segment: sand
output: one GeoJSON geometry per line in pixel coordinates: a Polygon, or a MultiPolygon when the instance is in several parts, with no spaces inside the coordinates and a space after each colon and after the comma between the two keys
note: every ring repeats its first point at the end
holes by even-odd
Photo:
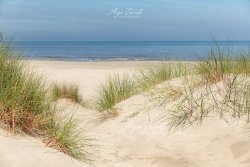
{"type": "MultiPolygon", "coordinates": [[[[87,149],[92,153],[93,164],[98,167],[197,167],[219,167],[223,166],[232,167],[250,167],[250,135],[247,131],[245,122],[235,122],[229,125],[225,121],[213,117],[205,119],[203,123],[199,126],[195,126],[180,130],[173,133],[168,133],[168,128],[165,120],[156,121],[167,112],[162,109],[155,109],[145,112],[143,107],[147,101],[144,94],[138,94],[116,105],[119,112],[119,117],[96,124],[96,120],[100,114],[96,111],[81,107],[66,100],[61,100],[59,103],[68,107],[65,112],[75,113],[75,117],[79,120],[79,126],[85,129],[87,136],[95,140],[94,143],[96,147],[87,149]]],[[[98,85],[104,81],[106,76],[125,73],[132,74],[138,69],[150,63],[148,62],[70,62],[48,61],[29,61],[29,67],[42,73],[49,83],[56,82],[63,83],[61,82],[74,83],[79,85],[81,93],[86,99],[90,99],[95,95],[98,85]]],[[[77,166],[86,167],[91,165],[75,160],[64,154],[45,146],[40,139],[27,136],[14,136],[6,131],[0,130],[0,167],[17,167],[21,166],[30,167],[36,166],[43,167],[73,167],[77,166]]],[[[178,78],[167,82],[173,85],[181,85],[181,79],[178,78]]],[[[168,103],[170,108],[172,103],[168,103]]]]}

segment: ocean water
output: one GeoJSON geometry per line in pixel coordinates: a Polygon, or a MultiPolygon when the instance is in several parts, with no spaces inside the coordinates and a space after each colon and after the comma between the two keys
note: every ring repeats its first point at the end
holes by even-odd
{"type": "MultiPolygon", "coordinates": [[[[104,61],[127,60],[194,60],[198,60],[206,57],[211,48],[216,46],[215,45],[215,42],[210,41],[19,41],[15,43],[17,49],[23,51],[25,56],[30,59],[60,60],[71,61],[104,61]]],[[[216,43],[222,50],[228,50],[232,51],[236,55],[248,51],[250,47],[250,41],[220,41],[216,43]]]]}

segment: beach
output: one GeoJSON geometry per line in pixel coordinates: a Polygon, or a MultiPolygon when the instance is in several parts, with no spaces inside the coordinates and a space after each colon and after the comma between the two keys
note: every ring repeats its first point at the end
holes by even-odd
{"type": "Polygon", "coordinates": [[[140,0],[128,1],[108,0],[110,1],[45,1],[0,0],[0,167],[250,167],[250,26],[249,17],[250,1],[156,1],[144,1],[140,0]]]}
{"type": "MultiPolygon", "coordinates": [[[[125,74],[132,75],[137,71],[147,66],[154,64],[161,64],[163,61],[117,61],[95,62],[85,62],[53,61],[40,61],[32,60],[27,62],[29,65],[30,70],[34,70],[38,72],[43,74],[43,75],[50,83],[54,82],[59,83],[63,82],[70,84],[74,84],[79,85],[82,96],[88,98],[95,95],[97,91],[98,86],[103,82],[109,77],[118,74],[125,74]]],[[[180,62],[192,64],[195,62],[187,61],[182,61],[180,62]]],[[[170,63],[178,63],[178,61],[167,61],[170,63]]]]}
{"type": "MultiPolygon", "coordinates": [[[[191,167],[219,167],[223,166],[234,167],[248,167],[250,164],[250,143],[248,129],[249,125],[242,121],[234,121],[229,124],[220,118],[211,116],[203,120],[202,124],[198,124],[182,129],[170,133],[167,124],[167,120],[161,119],[166,112],[166,108],[171,108],[175,102],[168,102],[164,108],[151,108],[146,110],[142,107],[150,103],[143,92],[141,92],[115,105],[118,111],[118,116],[110,119],[98,121],[100,116],[100,112],[71,102],[65,99],[59,100],[59,104],[65,108],[64,113],[64,117],[74,112],[74,117],[79,121],[79,127],[85,130],[85,135],[93,140],[93,147],[86,148],[94,166],[101,167],[191,167]]],[[[29,68],[40,73],[50,83],[73,83],[79,86],[79,90],[82,97],[89,100],[94,98],[100,84],[104,82],[108,76],[119,74],[127,74],[132,76],[138,70],[152,64],[158,64],[162,62],[132,61],[90,62],[43,61],[32,60],[26,62],[29,68]]],[[[41,139],[23,135],[14,135],[5,131],[1,131],[0,136],[0,167],[14,167],[23,166],[30,167],[34,166],[47,167],[61,166],[62,167],[86,167],[92,165],[71,158],[66,154],[45,146],[41,139]]],[[[182,78],[175,78],[165,82],[166,85],[170,84],[174,86],[182,86],[184,82],[182,78]]]]}
{"type": "Polygon", "coordinates": [[[107,77],[118,74],[132,74],[137,68],[137,70],[151,63],[158,63],[153,61],[152,62],[140,61],[136,62],[132,61],[124,61],[118,62],[120,61],[96,62],[78,62],[56,61],[29,61],[30,67],[44,74],[47,79],[51,82],[64,82],[79,85],[82,96],[88,98],[92,96],[96,93],[98,86],[103,82],[104,82],[107,77]]]}

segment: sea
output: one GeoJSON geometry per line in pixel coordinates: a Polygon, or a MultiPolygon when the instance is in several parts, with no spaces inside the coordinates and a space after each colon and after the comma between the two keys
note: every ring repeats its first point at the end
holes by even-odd
{"type": "Polygon", "coordinates": [[[22,52],[24,56],[29,59],[44,60],[80,61],[139,61],[148,60],[146,61],[155,60],[172,60],[193,61],[203,59],[207,57],[211,49],[217,50],[219,48],[220,50],[225,52],[230,51],[235,55],[239,55],[246,52],[250,53],[250,41],[16,41],[14,46],[17,50],[22,52]]]}

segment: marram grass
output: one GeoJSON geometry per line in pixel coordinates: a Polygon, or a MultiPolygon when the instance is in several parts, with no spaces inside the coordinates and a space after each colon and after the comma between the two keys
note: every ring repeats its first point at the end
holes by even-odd
{"type": "MultiPolygon", "coordinates": [[[[194,68],[194,72],[188,76],[184,77],[185,81],[182,89],[178,89],[183,93],[179,93],[179,97],[175,101],[175,107],[166,110],[168,111],[164,118],[167,122],[170,130],[176,130],[179,128],[183,128],[197,123],[201,123],[213,110],[213,114],[218,114],[219,117],[227,122],[228,120],[246,119],[248,123],[250,120],[250,81],[250,57],[249,53],[242,53],[239,55],[234,55],[231,51],[218,48],[216,50],[212,48],[207,58],[207,59],[199,61],[194,68]]],[[[171,97],[172,92],[166,92],[168,96],[163,96],[167,88],[164,90],[160,90],[160,92],[154,92],[159,94],[156,99],[150,101],[157,100],[154,107],[159,107],[169,103],[169,96],[171,97]]],[[[155,95],[150,97],[155,98],[155,95]]]]}
{"type": "Polygon", "coordinates": [[[247,53],[241,53],[241,54],[237,56],[233,56],[233,55],[232,51],[228,50],[224,50],[220,49],[217,45],[217,49],[212,48],[209,54],[207,59],[201,61],[198,65],[196,69],[197,69],[198,74],[202,75],[204,79],[207,82],[212,83],[216,83],[222,81],[227,75],[234,74],[249,75],[250,73],[250,55],[247,53]]]}
{"type": "Polygon", "coordinates": [[[47,145],[57,149],[78,159],[85,161],[87,156],[84,153],[86,138],[77,131],[76,124],[71,117],[68,121],[64,121],[57,117],[57,111],[49,99],[46,85],[42,77],[35,73],[27,71],[25,63],[22,61],[22,57],[20,54],[16,54],[8,40],[0,36],[0,109],[0,126],[6,130],[10,130],[14,133],[25,133],[34,136],[39,136],[47,139],[45,141],[47,145]]]}
{"type": "Polygon", "coordinates": [[[148,66],[147,68],[143,69],[136,73],[132,76],[128,76],[127,74],[123,75],[117,75],[107,78],[104,84],[99,87],[95,101],[96,109],[104,114],[103,118],[111,118],[118,115],[115,105],[120,102],[127,99],[132,96],[143,91],[145,91],[154,86],[175,77],[185,76],[187,73],[187,67],[182,64],[176,64],[160,63],[162,64],[148,66]]]}
{"type": "Polygon", "coordinates": [[[107,78],[106,82],[99,87],[97,96],[95,100],[96,100],[96,109],[101,112],[108,111],[108,110],[113,111],[114,105],[130,97],[135,94],[136,90],[134,82],[128,75],[118,76],[120,75],[115,75],[115,76],[107,78]]]}
{"type": "Polygon", "coordinates": [[[46,100],[46,91],[45,84],[40,76],[39,76],[34,73],[25,72],[24,68],[25,64],[21,60],[20,55],[12,55],[15,53],[10,53],[10,44],[2,38],[0,40],[0,95],[0,120],[6,127],[10,128],[14,131],[22,131],[30,134],[35,133],[36,130],[41,128],[39,122],[37,122],[42,115],[49,110],[50,107],[46,100]]]}
{"type": "Polygon", "coordinates": [[[87,146],[91,146],[90,142],[89,144],[90,139],[86,138],[84,135],[82,130],[78,128],[78,124],[76,120],[72,117],[75,115],[71,114],[73,115],[62,118],[61,116],[56,116],[57,119],[53,125],[53,128],[49,129],[47,137],[44,140],[47,146],[52,147],[66,154],[68,154],[74,158],[80,160],[88,162],[90,159],[89,155],[91,154],[84,150],[87,146]]]}
{"type": "Polygon", "coordinates": [[[145,68],[140,70],[139,75],[139,76],[137,79],[138,85],[139,83],[139,88],[143,91],[151,88],[158,84],[177,77],[185,76],[187,73],[187,69],[186,65],[179,63],[171,63],[161,62],[163,63],[151,65],[145,68]]]}
{"type": "Polygon", "coordinates": [[[51,97],[53,101],[55,101],[59,99],[63,99],[63,98],[72,100],[74,102],[84,105],[84,102],[79,92],[79,89],[77,85],[73,84],[61,84],[53,83],[51,87],[51,97]]]}

